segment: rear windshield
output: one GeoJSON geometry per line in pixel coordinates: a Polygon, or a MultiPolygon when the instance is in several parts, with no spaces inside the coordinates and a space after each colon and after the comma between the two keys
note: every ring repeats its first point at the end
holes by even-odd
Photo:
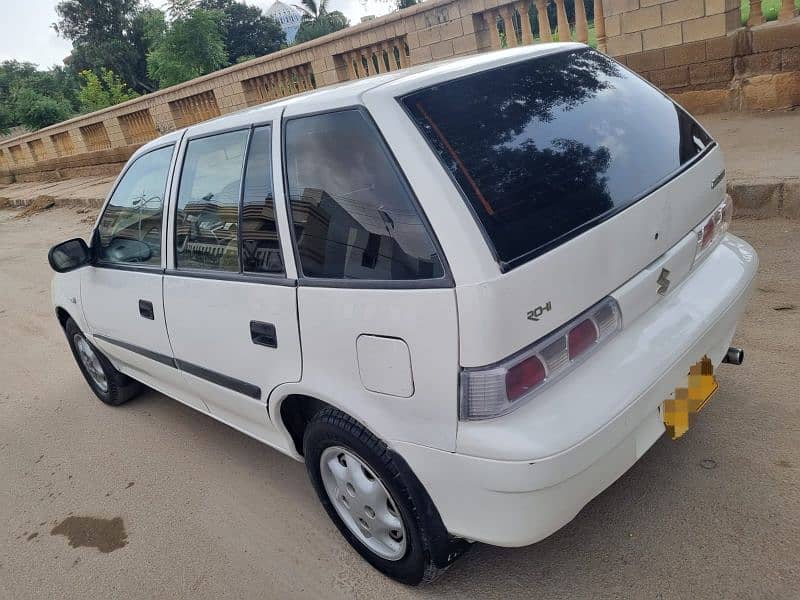
{"type": "Polygon", "coordinates": [[[713,142],[690,116],[654,88],[607,57],[586,47],[547,55],[452,80],[402,97],[402,103],[456,182],[478,218],[503,268],[510,268],[548,250],[621,211],[669,179],[713,142]]]}

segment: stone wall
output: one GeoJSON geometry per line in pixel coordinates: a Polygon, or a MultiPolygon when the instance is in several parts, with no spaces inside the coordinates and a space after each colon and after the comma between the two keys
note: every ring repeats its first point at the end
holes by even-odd
{"type": "MultiPolygon", "coordinates": [[[[800,105],[800,18],[761,24],[754,27],[739,27],[739,9],[716,13],[710,12],[734,5],[731,0],[675,0],[606,17],[609,53],[668,93],[691,112],[699,113],[747,110],[767,110],[787,108],[800,105]],[[679,23],[666,23],[679,16],[678,9],[683,11],[684,20],[679,23]],[[628,17],[645,10],[649,16],[628,17]],[[655,15],[660,8],[660,25],[655,15]],[[626,22],[628,28],[639,30],[626,33],[626,22]],[[613,38],[610,32],[620,32],[613,38]]],[[[633,0],[606,0],[605,4],[614,7],[633,0]]],[[[655,0],[640,0],[644,4],[655,0]]]]}
{"type": "MultiPolygon", "coordinates": [[[[33,132],[0,140],[0,183],[69,177],[90,172],[93,168],[103,174],[118,168],[138,146],[162,134],[210,118],[314,88],[452,57],[550,40],[557,27],[560,40],[569,39],[565,0],[552,0],[557,8],[557,23],[547,20],[547,0],[431,0],[386,16],[111,107],[33,132]]],[[[734,0],[593,0],[599,48],[639,72],[695,111],[779,107],[800,104],[800,20],[787,12],[784,23],[738,29],[739,4],[734,0]]],[[[580,42],[589,39],[583,4],[578,4],[573,37],[580,42]]]]}

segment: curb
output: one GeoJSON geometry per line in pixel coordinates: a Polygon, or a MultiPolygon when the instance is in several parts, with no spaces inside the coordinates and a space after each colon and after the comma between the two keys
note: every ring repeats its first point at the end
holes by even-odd
{"type": "MultiPolygon", "coordinates": [[[[53,208],[67,207],[65,208],[89,208],[100,209],[106,198],[53,198],[54,202],[53,208]]],[[[0,196],[0,209],[23,209],[29,207],[39,196],[23,199],[12,199],[0,196]]],[[[2,191],[0,188],[0,195],[2,191]]]]}
{"type": "Polygon", "coordinates": [[[790,219],[800,219],[800,178],[783,179],[735,180],[728,181],[727,190],[733,200],[734,210],[734,218],[742,217],[749,218],[766,218],[780,216],[790,219]]]}

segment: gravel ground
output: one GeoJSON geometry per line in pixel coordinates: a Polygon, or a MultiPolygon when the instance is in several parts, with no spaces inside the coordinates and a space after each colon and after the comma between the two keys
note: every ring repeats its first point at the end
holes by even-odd
{"type": "Polygon", "coordinates": [[[744,366],[719,368],[721,389],[686,436],[677,442],[662,438],[629,472],[591,503],[567,526],[540,544],[517,550],[477,545],[440,580],[427,588],[412,589],[390,582],[366,565],[342,540],[315,499],[302,465],[154,391],[116,410],[98,403],[80,376],[50,306],[46,249],[55,242],[88,232],[86,217],[69,209],[53,209],[27,219],[15,219],[9,210],[0,213],[0,598],[405,598],[797,598],[800,581],[800,408],[800,381],[794,361],[800,348],[800,222],[776,219],[734,222],[734,230],[755,245],[762,259],[758,285],[735,340],[748,353],[744,366]],[[86,525],[94,517],[100,549],[82,546],[69,530],[86,525]]]}

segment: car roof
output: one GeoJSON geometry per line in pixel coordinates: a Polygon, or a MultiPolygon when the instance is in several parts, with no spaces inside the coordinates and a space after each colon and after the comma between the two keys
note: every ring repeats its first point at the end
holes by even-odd
{"type": "Polygon", "coordinates": [[[455,58],[403,69],[362,79],[337,83],[237,111],[170,133],[143,146],[136,154],[149,150],[181,137],[185,131],[189,137],[205,135],[234,128],[269,122],[278,118],[319,112],[363,104],[362,98],[365,93],[384,89],[389,96],[427,87],[474,72],[488,69],[508,63],[586,46],[576,43],[541,43],[534,45],[455,58]]]}

